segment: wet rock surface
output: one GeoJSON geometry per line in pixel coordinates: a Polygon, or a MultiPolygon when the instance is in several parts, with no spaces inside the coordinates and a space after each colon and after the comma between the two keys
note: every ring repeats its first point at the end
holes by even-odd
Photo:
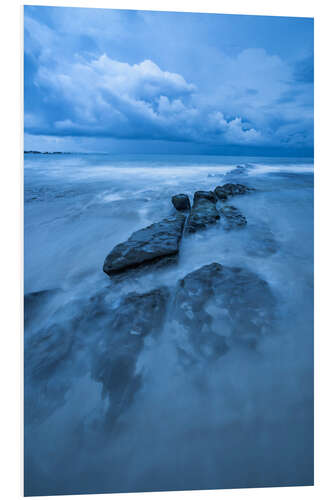
{"type": "Polygon", "coordinates": [[[214,191],[215,194],[217,198],[223,201],[227,200],[228,199],[228,195],[227,194],[223,188],[222,186],[217,186],[214,191]]]}
{"type": "Polygon", "coordinates": [[[241,195],[254,191],[254,188],[251,188],[246,186],[242,184],[227,183],[222,186],[218,186],[215,188],[215,192],[219,199],[226,199],[222,197],[225,196],[223,195],[230,196],[241,195]]]}
{"type": "Polygon", "coordinates": [[[216,203],[217,199],[215,193],[211,191],[197,191],[194,196],[193,206],[186,225],[186,233],[195,233],[196,231],[204,229],[208,226],[216,223],[220,219],[220,215],[216,207],[216,203]]]}
{"type": "Polygon", "coordinates": [[[244,227],[247,223],[246,217],[235,207],[230,205],[225,205],[221,210],[223,224],[225,229],[228,230],[236,228],[244,227]]]}
{"type": "Polygon", "coordinates": [[[179,333],[177,339],[179,353],[187,363],[203,358],[215,359],[226,353],[233,344],[240,342],[252,347],[256,345],[261,336],[268,332],[271,327],[274,314],[274,299],[267,283],[254,273],[242,268],[223,266],[218,263],[212,263],[190,273],[179,282],[174,301],[173,317],[176,323],[175,327],[179,333]]]}
{"type": "MultiPolygon", "coordinates": [[[[25,334],[24,351],[25,422],[34,422],[41,421],[51,415],[54,411],[65,403],[65,396],[73,381],[73,377],[67,375],[76,352],[74,348],[82,314],[82,304],[74,300],[54,312],[49,318],[47,323],[32,331],[30,335],[25,334]]],[[[34,314],[32,318],[34,323],[39,323],[39,317],[34,314]]],[[[33,298],[45,296],[37,294],[33,298]]]]}
{"type": "Polygon", "coordinates": [[[168,217],[143,229],[134,232],[127,241],[119,244],[109,253],[104,262],[103,271],[110,276],[141,265],[145,263],[157,261],[177,254],[179,250],[179,246],[186,217],[181,214],[176,215],[168,217]]]}
{"type": "Polygon", "coordinates": [[[103,335],[100,341],[93,349],[92,362],[92,375],[95,380],[102,383],[104,397],[107,396],[109,400],[108,420],[111,425],[126,407],[130,405],[141,386],[141,374],[136,371],[137,360],[144,344],[144,338],[149,334],[156,333],[163,323],[169,293],[166,287],[153,290],[143,294],[131,293],[121,299],[119,304],[109,313],[111,318],[109,329],[103,335]]]}
{"type": "Polygon", "coordinates": [[[177,194],[172,197],[172,203],[175,208],[180,211],[189,210],[191,209],[190,199],[189,199],[188,195],[184,194],[177,194]]]}
{"type": "Polygon", "coordinates": [[[57,367],[69,354],[73,345],[74,333],[74,324],[69,325],[69,328],[64,327],[57,324],[53,324],[47,329],[39,331],[30,339],[25,348],[25,359],[26,373],[31,374],[33,378],[41,378],[46,377],[54,371],[57,367]]]}

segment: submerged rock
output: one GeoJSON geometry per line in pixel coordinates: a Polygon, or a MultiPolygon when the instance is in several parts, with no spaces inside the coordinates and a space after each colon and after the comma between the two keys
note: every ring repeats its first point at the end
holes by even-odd
{"type": "Polygon", "coordinates": [[[190,210],[191,208],[190,200],[187,194],[177,194],[172,197],[172,202],[174,206],[176,209],[181,211],[186,210],[190,210]]]}
{"type": "Polygon", "coordinates": [[[145,263],[158,261],[166,257],[169,257],[177,254],[179,250],[179,246],[185,221],[185,216],[181,214],[166,218],[143,229],[134,232],[127,241],[119,244],[109,253],[104,262],[103,271],[107,274],[111,276],[128,269],[137,267],[145,263]]]}
{"type": "Polygon", "coordinates": [[[141,294],[135,293],[131,293],[124,297],[121,302],[115,313],[112,327],[119,335],[119,331],[123,331],[132,335],[144,337],[160,325],[165,311],[166,302],[169,294],[167,288],[160,288],[141,294]]]}
{"type": "MultiPolygon", "coordinates": [[[[65,325],[61,325],[54,323],[47,328],[39,331],[29,339],[25,346],[25,372],[35,378],[42,378],[47,377],[54,372],[59,364],[67,358],[70,354],[74,339],[74,330],[65,325]]],[[[74,323],[70,325],[74,328],[74,323]]]]}
{"type": "Polygon", "coordinates": [[[241,214],[241,213],[236,207],[228,205],[229,206],[224,206],[221,210],[221,214],[223,215],[224,227],[229,230],[233,228],[245,226],[247,223],[245,216],[241,214]]]}
{"type": "Polygon", "coordinates": [[[248,254],[252,256],[259,257],[267,257],[272,255],[276,253],[279,249],[279,245],[273,233],[267,224],[263,223],[258,223],[253,225],[252,226],[250,232],[248,241],[245,244],[245,248],[248,254]]]}
{"type": "Polygon", "coordinates": [[[254,191],[254,188],[250,188],[244,185],[240,184],[227,183],[222,186],[217,186],[215,189],[215,193],[217,197],[221,199],[225,199],[223,195],[229,196],[240,195],[245,194],[249,192],[254,191]]]}
{"type": "Polygon", "coordinates": [[[184,277],[179,283],[174,302],[173,318],[179,324],[174,326],[178,334],[177,341],[180,353],[188,359],[196,360],[201,357],[208,358],[217,358],[225,353],[233,343],[240,341],[251,347],[255,346],[260,337],[272,326],[274,300],[268,284],[254,273],[242,268],[222,266],[219,262],[204,266],[184,277]]]}
{"type": "Polygon", "coordinates": [[[138,357],[144,345],[144,337],[158,331],[163,323],[169,293],[166,288],[160,288],[143,294],[131,293],[122,298],[118,306],[109,312],[111,320],[109,331],[105,332],[93,350],[92,363],[92,375],[95,380],[102,383],[104,396],[108,397],[109,401],[108,420],[111,425],[130,404],[141,386],[141,375],[137,372],[136,365],[138,357]]]}
{"type": "Polygon", "coordinates": [[[187,223],[186,228],[186,232],[193,233],[199,230],[206,228],[208,225],[215,224],[220,217],[219,213],[216,208],[216,203],[217,199],[213,191],[197,191],[194,196],[193,206],[189,217],[187,223]]]}

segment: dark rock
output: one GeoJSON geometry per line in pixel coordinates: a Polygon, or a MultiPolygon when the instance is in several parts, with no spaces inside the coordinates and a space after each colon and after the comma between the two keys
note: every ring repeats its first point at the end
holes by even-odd
{"type": "Polygon", "coordinates": [[[185,215],[177,214],[178,215],[166,218],[143,229],[134,232],[127,241],[119,244],[109,253],[104,262],[103,271],[110,276],[145,263],[158,261],[163,258],[178,254],[179,246],[185,221],[185,215]]]}
{"type": "Polygon", "coordinates": [[[211,263],[189,274],[179,282],[174,302],[173,319],[178,322],[179,332],[178,339],[179,351],[186,354],[187,359],[191,358],[195,360],[202,358],[217,358],[222,355],[235,343],[240,342],[251,347],[255,346],[260,337],[271,328],[274,315],[274,300],[268,284],[255,274],[245,269],[223,266],[218,263],[211,263]]]}
{"type": "Polygon", "coordinates": [[[181,211],[184,210],[190,210],[191,208],[190,200],[187,194],[179,194],[178,195],[174,195],[172,198],[172,202],[174,206],[176,209],[181,211]]]}
{"type": "Polygon", "coordinates": [[[112,327],[118,334],[121,331],[134,335],[143,337],[150,333],[160,325],[165,311],[166,301],[168,297],[168,290],[165,288],[159,288],[143,294],[131,293],[124,297],[121,302],[115,313],[112,327]]]}
{"type": "Polygon", "coordinates": [[[255,188],[250,188],[244,185],[240,184],[227,183],[222,186],[216,186],[215,191],[216,195],[220,198],[222,197],[222,193],[224,193],[228,196],[240,195],[248,193],[255,190],[253,189],[255,188]]]}
{"type": "Polygon", "coordinates": [[[217,186],[214,191],[218,199],[223,200],[227,200],[228,196],[223,187],[219,186],[217,186]]]}
{"type": "Polygon", "coordinates": [[[121,299],[119,305],[113,310],[109,312],[112,318],[110,329],[103,336],[93,349],[92,364],[92,377],[103,385],[103,395],[108,397],[109,403],[108,420],[111,425],[132,402],[136,393],[140,389],[142,381],[140,373],[137,373],[136,366],[137,360],[144,344],[144,337],[157,331],[162,326],[169,294],[166,288],[160,288],[143,294],[131,293],[121,299]]]}
{"type": "Polygon", "coordinates": [[[229,206],[225,206],[221,209],[221,213],[223,216],[223,221],[225,229],[229,229],[228,230],[233,228],[245,226],[247,223],[245,216],[241,214],[241,213],[236,207],[228,205],[229,206]]]}
{"type": "Polygon", "coordinates": [[[204,200],[207,200],[216,203],[217,199],[213,191],[196,191],[194,195],[194,203],[197,202],[204,200]]]}
{"type": "Polygon", "coordinates": [[[186,225],[186,232],[193,233],[199,230],[206,228],[208,225],[215,224],[220,217],[220,216],[216,208],[216,203],[217,199],[213,191],[197,191],[194,195],[194,200],[192,209],[186,225]]]}

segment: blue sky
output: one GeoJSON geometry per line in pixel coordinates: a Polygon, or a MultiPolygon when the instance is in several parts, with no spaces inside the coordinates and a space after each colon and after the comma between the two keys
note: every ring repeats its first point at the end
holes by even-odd
{"type": "Polygon", "coordinates": [[[24,6],[24,79],[25,149],[95,152],[141,153],[242,154],[311,155],[313,150],[313,20],[302,18],[175,13],[74,8],[24,6]]]}

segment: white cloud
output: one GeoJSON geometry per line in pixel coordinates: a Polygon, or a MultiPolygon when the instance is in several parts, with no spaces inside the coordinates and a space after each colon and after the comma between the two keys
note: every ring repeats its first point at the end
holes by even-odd
{"type": "Polygon", "coordinates": [[[276,55],[271,55],[262,49],[246,49],[233,56],[214,52],[214,78],[199,78],[199,85],[185,79],[182,74],[168,71],[149,59],[132,64],[114,59],[105,54],[92,56],[84,52],[66,53],[61,34],[26,15],[25,26],[28,36],[26,50],[37,62],[37,72],[34,78],[34,85],[41,90],[40,110],[29,110],[25,122],[27,132],[36,133],[124,138],[144,138],[201,142],[221,144],[244,144],[248,145],[293,143],[300,144],[302,139],[312,142],[313,105],[311,98],[311,83],[294,82],[292,67],[276,55]]]}
{"type": "Polygon", "coordinates": [[[240,118],[225,120],[221,112],[212,112],[203,106],[199,107],[195,104],[196,86],[184,79],[182,75],[163,70],[151,60],[146,60],[138,64],[130,64],[110,59],[106,54],[99,57],[85,62],[81,61],[71,64],[63,63],[57,67],[41,65],[36,78],[36,83],[50,89],[50,94],[55,93],[55,98],[63,103],[64,117],[60,120],[56,120],[53,124],[56,131],[65,135],[76,134],[99,135],[121,137],[151,137],[160,139],[212,141],[238,143],[259,143],[262,137],[253,129],[247,130],[240,118]]]}

